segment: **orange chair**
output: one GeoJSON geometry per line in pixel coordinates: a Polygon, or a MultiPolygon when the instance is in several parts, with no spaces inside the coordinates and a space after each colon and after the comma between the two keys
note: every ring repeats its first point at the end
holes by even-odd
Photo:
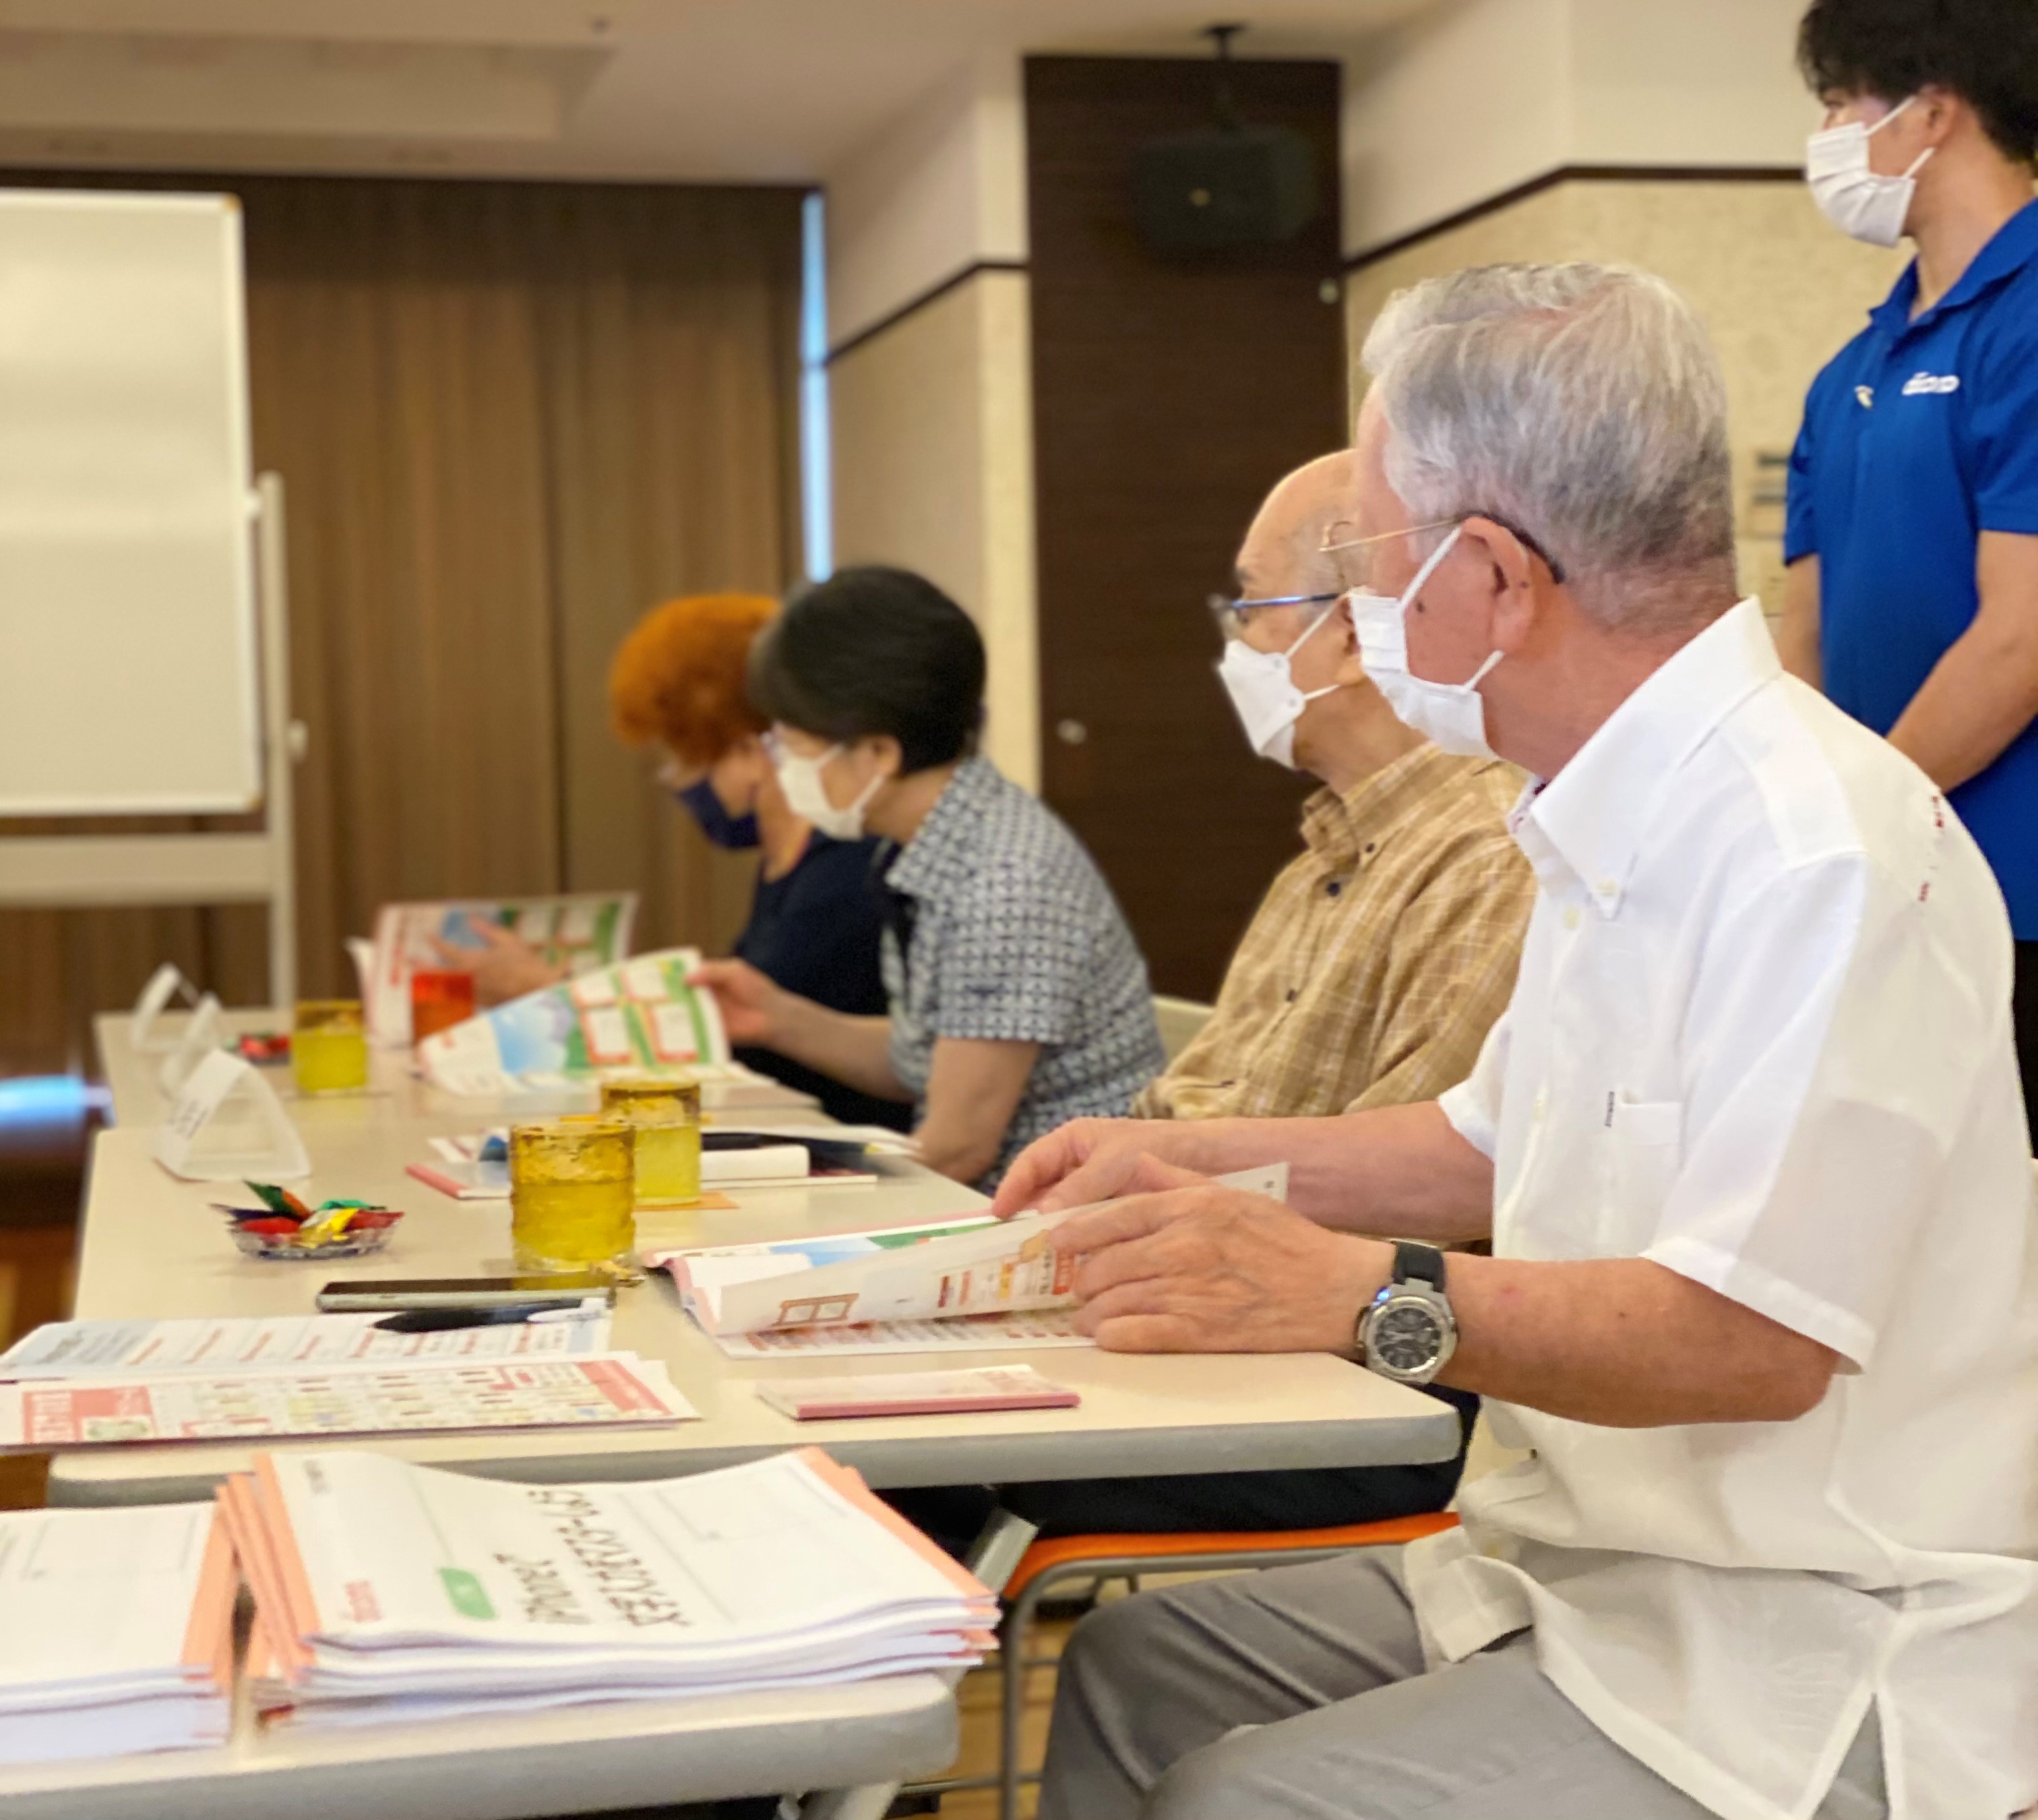
{"type": "Polygon", "coordinates": [[[1003,1674],[999,1781],[1001,1820],[1017,1820],[1018,1792],[1022,1784],[1039,1780],[1037,1773],[1021,1773],[1019,1738],[1025,1676],[1030,1666],[1025,1648],[1036,1608],[1051,1587],[1076,1579],[1131,1578],[1144,1572],[1244,1569],[1325,1559],[1357,1549],[1405,1544],[1457,1526],[1456,1515],[1441,1512],[1329,1528],[1287,1531],[1160,1534],[1098,1534],[1038,1541],[1030,1545],[1002,1590],[1006,1608],[1000,1630],[1000,1659],[1003,1674]]]}

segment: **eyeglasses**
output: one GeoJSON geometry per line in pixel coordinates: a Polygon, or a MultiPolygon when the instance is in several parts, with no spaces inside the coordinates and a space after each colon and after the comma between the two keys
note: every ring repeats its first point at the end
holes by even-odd
{"type": "Polygon", "coordinates": [[[1505,529],[1544,563],[1555,582],[1562,584],[1566,578],[1563,567],[1532,535],[1494,513],[1479,512],[1362,537],[1346,536],[1352,529],[1348,522],[1334,522],[1327,527],[1318,553],[1332,558],[1350,589],[1365,589],[1370,585],[1373,548],[1396,537],[1448,529],[1471,516],[1483,517],[1505,529]]]}
{"type": "MultiPolygon", "coordinates": [[[[1228,640],[1242,637],[1253,614],[1267,609],[1291,606],[1328,606],[1343,598],[1343,590],[1332,592],[1252,598],[1237,598],[1213,593],[1206,601],[1223,636],[1228,640]]],[[[1313,622],[1321,615],[1312,616],[1313,622]]]]}

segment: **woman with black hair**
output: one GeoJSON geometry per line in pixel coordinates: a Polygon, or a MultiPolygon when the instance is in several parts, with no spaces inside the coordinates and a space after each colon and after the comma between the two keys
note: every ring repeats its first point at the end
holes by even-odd
{"type": "Polygon", "coordinates": [[[1030,1140],[1077,1117],[1121,1116],[1164,1062],[1144,961],[1097,866],[1060,819],[976,753],[986,665],[981,637],[964,612],[928,581],[903,571],[877,567],[848,569],[796,596],[752,649],[749,686],[755,706],[775,722],[770,745],[788,806],[825,836],[847,841],[873,833],[896,845],[881,863],[891,910],[881,950],[889,1015],[850,1016],[787,992],[739,960],[706,964],[695,977],[715,992],[733,1041],[771,1048],[866,1093],[914,1104],[922,1160],[945,1175],[989,1188],[1030,1140]]]}

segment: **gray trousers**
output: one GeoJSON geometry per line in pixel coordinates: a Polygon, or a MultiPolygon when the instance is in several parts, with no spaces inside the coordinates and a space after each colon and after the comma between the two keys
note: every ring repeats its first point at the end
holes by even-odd
{"type": "MultiPolygon", "coordinates": [[[[1320,1563],[1195,1583],[1103,1606],[1079,1626],[1062,1662],[1040,1810],[1040,1820],[1707,1820],[1707,1811],[1604,1738],[1540,1673],[1526,1632],[1438,1671],[1426,1673],[1396,1551],[1383,1549],[1320,1563]]],[[[1887,1820],[1878,1733],[1871,1719],[1853,1746],[1817,1820],[1887,1820]]]]}

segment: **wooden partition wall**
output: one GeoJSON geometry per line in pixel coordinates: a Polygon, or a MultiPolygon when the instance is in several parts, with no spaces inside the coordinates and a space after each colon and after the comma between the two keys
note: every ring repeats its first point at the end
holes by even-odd
{"type": "Polygon", "coordinates": [[[1160,992],[1210,999],[1237,938],[1274,874],[1299,847],[1297,810],[1309,785],[1251,754],[1214,673],[1220,643],[1206,600],[1231,588],[1236,548],[1262,497],[1287,470],[1347,442],[1338,233],[1338,66],[1330,63],[1246,59],[1232,66],[1231,87],[1244,119],[1298,131],[1313,146],[1321,190],[1316,218],[1291,240],[1218,256],[1168,257],[1144,245],[1132,220],[1131,171],[1135,148],[1152,138],[1207,127],[1216,116],[1214,70],[1207,60],[1053,57],[1028,59],[1025,70],[1044,793],[1095,854],[1127,912],[1160,992]]]}
{"type": "MultiPolygon", "coordinates": [[[[341,946],[388,899],[634,885],[646,895],[640,943],[725,940],[747,907],[750,866],[714,854],[606,729],[605,669],[615,642],[644,608],[675,593],[733,588],[778,593],[799,570],[797,411],[801,195],[794,190],[290,177],[93,177],[13,173],[0,181],[233,191],[244,203],[256,462],[283,475],[288,496],[294,706],[311,737],[297,784],[301,949],[306,991],[336,991],[350,977],[341,946]]],[[[89,1013],[129,1000],[155,962],[168,957],[233,1002],[259,1000],[267,966],[259,909],[0,912],[0,1075],[78,1065],[89,1013]]],[[[114,664],[119,653],[79,651],[80,663],[114,664]]]]}

